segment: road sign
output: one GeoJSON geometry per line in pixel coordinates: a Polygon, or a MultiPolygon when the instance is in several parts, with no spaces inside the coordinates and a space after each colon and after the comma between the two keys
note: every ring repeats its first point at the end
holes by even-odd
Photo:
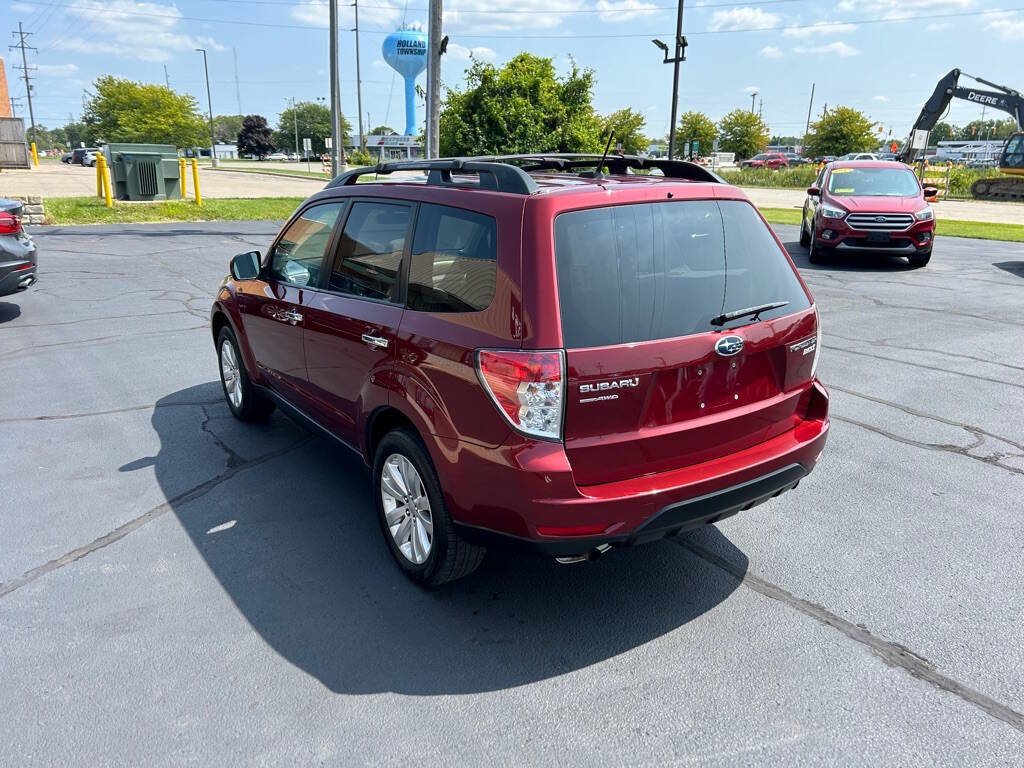
{"type": "Polygon", "coordinates": [[[332,138],[330,137],[326,137],[325,140],[325,147],[328,149],[332,149],[332,138]]]}
{"type": "Polygon", "coordinates": [[[311,138],[303,138],[303,150],[308,153],[312,150],[312,143],[311,138]]]}
{"type": "Polygon", "coordinates": [[[713,152],[717,153],[719,150],[719,140],[720,139],[716,138],[713,141],[713,152]]]}
{"type": "Polygon", "coordinates": [[[920,129],[914,129],[911,141],[911,149],[923,149],[927,147],[928,131],[920,129]]]}

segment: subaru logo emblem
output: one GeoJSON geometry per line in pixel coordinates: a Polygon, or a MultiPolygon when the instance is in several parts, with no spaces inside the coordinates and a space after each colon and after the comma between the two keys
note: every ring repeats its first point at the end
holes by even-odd
{"type": "Polygon", "coordinates": [[[743,339],[736,335],[731,335],[720,338],[715,345],[715,351],[722,356],[732,356],[737,354],[743,349],[744,343],[743,339]]]}
{"type": "Polygon", "coordinates": [[[875,221],[879,223],[884,223],[887,221],[887,217],[883,216],[875,216],[875,221]]]}

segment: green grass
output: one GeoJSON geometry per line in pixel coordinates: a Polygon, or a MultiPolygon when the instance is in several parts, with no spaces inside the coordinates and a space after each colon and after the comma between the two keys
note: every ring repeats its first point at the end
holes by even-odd
{"type": "MultiPolygon", "coordinates": [[[[260,169],[248,167],[244,168],[240,167],[222,166],[215,170],[222,171],[229,171],[233,173],[248,173],[252,174],[297,177],[321,179],[325,180],[330,178],[330,174],[319,171],[312,171],[302,170],[295,168],[279,168],[269,165],[267,169],[260,169]]],[[[311,167],[316,168],[321,166],[318,160],[316,163],[311,163],[311,167]]]]}
{"type": "Polygon", "coordinates": [[[304,198],[301,197],[204,199],[202,207],[198,207],[193,200],[178,200],[148,203],[115,202],[113,208],[107,208],[101,199],[89,197],[73,198],[49,198],[44,201],[47,224],[63,225],[164,222],[185,221],[268,220],[286,220],[304,198]]]}
{"type": "MultiPolygon", "coordinates": [[[[1024,225],[999,223],[951,220],[939,219],[937,223],[936,234],[940,236],[969,238],[1020,242],[1024,242],[1024,225]]],[[[761,213],[769,223],[774,224],[800,226],[802,213],[801,209],[779,208],[760,208],[761,213]]]]}

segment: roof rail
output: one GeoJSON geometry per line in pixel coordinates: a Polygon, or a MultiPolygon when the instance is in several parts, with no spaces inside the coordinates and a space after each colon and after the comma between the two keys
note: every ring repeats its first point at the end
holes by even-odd
{"type": "Polygon", "coordinates": [[[481,186],[501,192],[529,195],[537,191],[538,186],[526,171],[514,165],[499,162],[492,162],[490,158],[441,158],[430,160],[416,160],[384,162],[377,165],[355,169],[339,175],[329,182],[326,188],[354,185],[361,176],[370,174],[385,175],[398,171],[409,170],[419,170],[428,171],[428,184],[457,185],[452,179],[452,173],[469,174],[479,174],[481,186]]]}
{"type": "Polygon", "coordinates": [[[413,160],[384,162],[377,165],[353,169],[337,176],[327,184],[327,188],[354,185],[361,176],[372,174],[384,175],[403,170],[422,170],[428,172],[427,183],[434,185],[459,185],[452,178],[452,174],[479,174],[481,187],[503,192],[530,195],[539,188],[529,173],[547,171],[570,172],[579,169],[595,169],[591,176],[599,178],[601,168],[606,167],[611,175],[625,175],[630,170],[659,170],[668,178],[715,183],[726,183],[721,177],[704,167],[690,161],[653,158],[634,155],[614,154],[603,157],[597,154],[573,153],[535,153],[525,154],[413,160]]]}

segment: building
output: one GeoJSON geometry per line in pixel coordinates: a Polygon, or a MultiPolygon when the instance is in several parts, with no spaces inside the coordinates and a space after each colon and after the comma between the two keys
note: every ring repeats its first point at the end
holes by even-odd
{"type": "MultiPolygon", "coordinates": [[[[367,150],[375,161],[381,162],[390,160],[417,159],[424,157],[423,147],[419,136],[391,134],[393,135],[365,135],[367,150]]],[[[346,153],[358,149],[358,135],[347,136],[346,147],[346,153]]]]}
{"type": "Polygon", "coordinates": [[[5,71],[4,60],[0,57],[0,118],[9,117],[13,116],[11,107],[12,103],[10,97],[5,71]]]}

